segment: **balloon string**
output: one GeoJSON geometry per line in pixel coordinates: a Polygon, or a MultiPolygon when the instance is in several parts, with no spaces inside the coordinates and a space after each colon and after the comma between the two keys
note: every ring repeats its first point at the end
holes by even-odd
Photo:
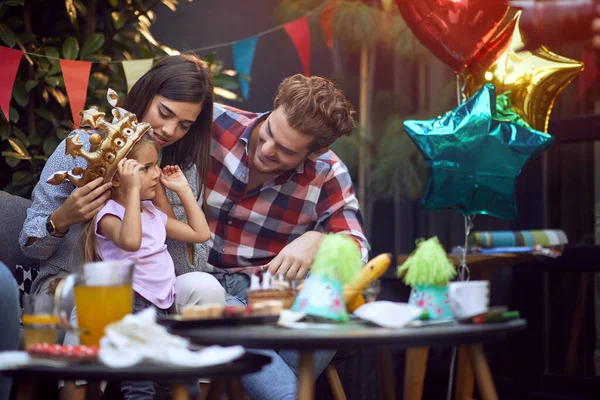
{"type": "Polygon", "coordinates": [[[457,91],[457,101],[458,105],[459,105],[466,101],[467,99],[465,92],[466,86],[466,80],[463,73],[459,73],[458,75],[457,73],[456,83],[457,83],[456,87],[457,91]]]}
{"type": "Polygon", "coordinates": [[[467,265],[466,259],[468,246],[468,238],[473,227],[474,216],[464,216],[465,234],[464,246],[461,250],[459,261],[458,271],[459,281],[468,281],[470,277],[470,271],[467,265]]]}

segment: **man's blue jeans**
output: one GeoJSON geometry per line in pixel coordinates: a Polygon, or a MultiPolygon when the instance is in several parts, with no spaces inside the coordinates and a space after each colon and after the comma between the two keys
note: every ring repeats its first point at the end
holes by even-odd
{"type": "MultiPolygon", "coordinates": [[[[18,349],[20,324],[19,319],[19,312],[18,287],[15,279],[6,265],[0,262],[0,351],[13,351],[18,349]]],[[[0,377],[0,400],[8,400],[11,389],[11,379],[6,377],[0,377]]]]}
{"type": "MultiPolygon", "coordinates": [[[[278,400],[295,399],[297,390],[297,379],[299,360],[299,353],[296,351],[252,350],[252,352],[267,355],[272,358],[272,362],[259,372],[244,376],[242,382],[245,391],[252,399],[261,400],[278,400]]],[[[227,293],[227,303],[231,305],[245,305],[247,301],[247,293],[249,286],[249,277],[244,274],[225,274],[221,281],[227,293]]],[[[320,351],[314,353],[313,367],[315,372],[315,380],[329,363],[335,354],[335,351],[320,351]]]]}

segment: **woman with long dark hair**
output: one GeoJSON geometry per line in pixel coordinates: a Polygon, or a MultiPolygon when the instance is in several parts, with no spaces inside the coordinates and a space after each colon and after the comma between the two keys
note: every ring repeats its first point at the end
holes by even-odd
{"type": "MultiPolygon", "coordinates": [[[[160,165],[178,165],[184,173],[199,202],[203,204],[202,189],[208,173],[213,112],[213,84],[208,66],[194,55],[179,55],[163,58],[136,82],[124,101],[123,108],[137,115],[140,120],[151,124],[160,152],[160,165]]],[[[110,194],[110,182],[103,184],[100,178],[79,188],[70,183],[54,185],[46,181],[57,171],[68,171],[76,167],[86,168],[85,160],[76,159],[65,153],[65,141],[62,141],[47,162],[32,195],[32,202],[20,236],[21,249],[27,256],[41,260],[39,275],[31,287],[36,312],[53,312],[53,290],[59,280],[74,270],[75,265],[80,262],[78,240],[82,225],[93,217],[104,205],[110,194]]],[[[174,262],[177,279],[176,288],[178,305],[206,302],[225,303],[225,293],[218,281],[210,274],[201,272],[208,256],[207,244],[197,244],[188,248],[185,243],[168,240],[167,245],[174,262]]],[[[166,213],[179,219],[185,218],[185,213],[176,194],[160,189],[154,203],[166,213]]],[[[85,133],[79,138],[85,147],[90,146],[85,133]]]]}

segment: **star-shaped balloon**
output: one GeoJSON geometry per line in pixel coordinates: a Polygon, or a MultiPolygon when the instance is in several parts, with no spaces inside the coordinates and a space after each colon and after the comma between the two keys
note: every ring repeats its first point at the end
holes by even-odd
{"type": "Polygon", "coordinates": [[[416,120],[405,121],[404,126],[407,133],[420,150],[428,167],[428,175],[422,199],[422,205],[429,210],[455,209],[466,216],[477,214],[486,214],[507,219],[515,219],[517,215],[515,193],[516,183],[523,167],[529,160],[545,151],[555,141],[552,136],[517,123],[506,117],[509,113],[497,114],[496,109],[496,91],[492,84],[486,84],[468,100],[455,109],[436,119],[420,121],[416,120]]]}
{"type": "Polygon", "coordinates": [[[485,47],[479,52],[462,73],[465,78],[465,93],[468,98],[486,83],[492,83],[500,93],[511,91],[511,98],[514,109],[535,129],[547,132],[551,112],[556,98],[559,94],[583,69],[583,63],[555,54],[543,46],[533,51],[524,50],[524,38],[519,25],[522,11],[514,12],[507,14],[506,24],[485,47]]]}

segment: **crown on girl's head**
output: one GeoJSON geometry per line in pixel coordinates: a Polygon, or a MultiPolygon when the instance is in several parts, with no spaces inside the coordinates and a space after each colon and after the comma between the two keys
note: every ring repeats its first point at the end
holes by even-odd
{"type": "Polygon", "coordinates": [[[89,135],[90,151],[83,150],[83,145],[79,140],[79,133],[67,138],[65,154],[70,154],[73,158],[82,157],[87,161],[87,168],[76,167],[69,171],[58,171],[46,182],[57,185],[67,180],[71,181],[75,186],[80,187],[100,177],[104,178],[104,182],[110,181],[117,170],[118,162],[125,157],[144,134],[153,132],[149,123],[143,122],[138,122],[136,115],[119,107],[119,97],[114,90],[108,89],[107,98],[109,103],[114,107],[112,111],[113,119],[112,123],[105,120],[105,113],[100,111],[94,106],[79,113],[82,118],[80,125],[98,130],[92,133],[85,131],[89,135]]]}

